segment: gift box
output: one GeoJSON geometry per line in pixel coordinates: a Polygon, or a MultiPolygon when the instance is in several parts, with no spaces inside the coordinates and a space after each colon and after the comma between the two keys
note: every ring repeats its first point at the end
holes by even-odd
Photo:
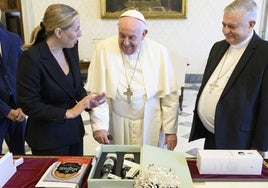
{"type": "Polygon", "coordinates": [[[134,187],[138,184],[144,183],[154,183],[161,180],[163,181],[167,180],[171,182],[170,180],[174,181],[184,188],[193,188],[193,183],[185,157],[183,153],[168,150],[156,147],[145,145],[141,146],[133,145],[102,145],[99,149],[98,153],[94,159],[93,158],[92,167],[88,179],[88,186],[91,188],[107,188],[130,187],[134,187]],[[141,169],[134,179],[121,179],[121,171],[123,167],[124,161],[124,155],[134,154],[134,163],[138,165],[134,169],[139,167],[141,169]],[[111,174],[115,176],[108,176],[113,179],[102,179],[102,175],[101,170],[106,162],[107,158],[109,154],[116,154],[116,159],[114,172],[111,174]],[[148,180],[152,181],[153,182],[148,182],[148,180]]]}
{"type": "Polygon", "coordinates": [[[197,160],[196,164],[200,174],[226,174],[235,175],[233,174],[242,175],[260,175],[262,172],[262,167],[263,159],[259,153],[255,150],[198,150],[197,155],[197,160]]]}

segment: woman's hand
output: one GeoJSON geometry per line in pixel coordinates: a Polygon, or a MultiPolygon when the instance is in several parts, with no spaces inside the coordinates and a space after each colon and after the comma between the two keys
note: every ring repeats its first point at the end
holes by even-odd
{"type": "Polygon", "coordinates": [[[79,115],[86,109],[90,109],[98,106],[102,104],[106,101],[106,94],[103,92],[99,94],[93,93],[88,95],[78,102],[72,109],[68,109],[66,112],[65,117],[66,119],[73,118],[77,117],[79,115]]]}
{"type": "Polygon", "coordinates": [[[87,108],[89,109],[94,108],[102,104],[106,101],[106,94],[103,92],[99,94],[93,93],[92,93],[88,95],[89,99],[88,107],[87,108]]]}

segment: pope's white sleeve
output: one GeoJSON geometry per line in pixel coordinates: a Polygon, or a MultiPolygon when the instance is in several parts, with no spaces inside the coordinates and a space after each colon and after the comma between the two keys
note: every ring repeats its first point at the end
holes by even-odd
{"type": "Polygon", "coordinates": [[[98,130],[103,129],[108,131],[109,127],[109,107],[107,102],[106,102],[101,105],[92,109],[90,112],[90,122],[92,127],[92,131],[94,131],[98,130]]]}
{"type": "Polygon", "coordinates": [[[164,133],[171,134],[177,133],[178,125],[178,111],[179,103],[178,99],[179,99],[177,91],[175,91],[170,94],[165,96],[166,97],[159,99],[161,100],[162,116],[162,130],[164,133]]]}

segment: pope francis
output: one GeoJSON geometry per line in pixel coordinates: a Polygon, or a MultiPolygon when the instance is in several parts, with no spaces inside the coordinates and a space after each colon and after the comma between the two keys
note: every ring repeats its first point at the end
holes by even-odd
{"type": "Polygon", "coordinates": [[[105,144],[131,144],[140,145],[144,144],[162,147],[172,150],[176,147],[177,143],[178,98],[177,90],[178,90],[172,66],[166,48],[158,43],[145,37],[147,33],[146,25],[146,21],[143,15],[137,10],[128,10],[119,17],[118,26],[118,35],[101,41],[97,44],[93,54],[88,72],[88,79],[85,87],[87,91],[97,93],[106,92],[107,98],[107,102],[90,111],[90,116],[93,135],[94,139],[100,143],[105,144]],[[108,140],[112,136],[114,140],[108,140]]]}

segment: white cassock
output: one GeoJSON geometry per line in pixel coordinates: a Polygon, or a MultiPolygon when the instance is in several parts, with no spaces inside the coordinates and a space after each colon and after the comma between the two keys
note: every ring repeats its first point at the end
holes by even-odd
{"type": "Polygon", "coordinates": [[[162,133],[169,134],[177,134],[178,106],[178,93],[177,95],[178,86],[174,75],[173,68],[168,55],[166,48],[159,44],[147,38],[143,40],[140,51],[128,57],[122,54],[118,44],[118,37],[116,36],[99,42],[94,51],[88,71],[88,79],[85,88],[88,91],[99,93],[105,91],[107,96],[107,102],[94,109],[90,112],[91,125],[93,131],[103,129],[108,130],[113,137],[112,144],[145,144],[163,147],[162,133]],[[125,93],[129,84],[132,91],[131,102],[129,103],[125,93]]]}

